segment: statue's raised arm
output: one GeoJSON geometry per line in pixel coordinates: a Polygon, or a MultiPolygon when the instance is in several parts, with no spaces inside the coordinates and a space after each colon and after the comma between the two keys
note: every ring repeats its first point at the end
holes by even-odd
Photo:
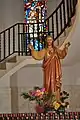
{"type": "Polygon", "coordinates": [[[60,59],[64,59],[66,56],[68,52],[68,47],[70,46],[70,42],[69,42],[65,44],[63,50],[61,50],[57,48],[58,56],[60,59]]]}
{"type": "Polygon", "coordinates": [[[34,50],[34,47],[30,44],[29,43],[28,47],[31,51],[31,54],[34,59],[39,60],[43,60],[46,52],[45,48],[39,51],[34,50]]]}

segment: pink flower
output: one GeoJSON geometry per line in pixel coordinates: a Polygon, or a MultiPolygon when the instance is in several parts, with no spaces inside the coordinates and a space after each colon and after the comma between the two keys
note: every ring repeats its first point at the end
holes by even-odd
{"type": "Polygon", "coordinates": [[[30,95],[35,96],[35,91],[29,91],[29,93],[30,95]]]}
{"type": "Polygon", "coordinates": [[[33,96],[35,96],[35,92],[33,90],[32,95],[33,96]]]}
{"type": "Polygon", "coordinates": [[[41,98],[45,91],[45,88],[41,88],[43,89],[37,90],[36,89],[35,96],[39,96],[40,97],[41,95],[41,98]]]}
{"type": "Polygon", "coordinates": [[[35,96],[40,96],[41,95],[41,91],[39,90],[38,90],[35,92],[35,96]]]}
{"type": "Polygon", "coordinates": [[[43,88],[42,87],[41,92],[45,92],[45,88],[43,88]]]}

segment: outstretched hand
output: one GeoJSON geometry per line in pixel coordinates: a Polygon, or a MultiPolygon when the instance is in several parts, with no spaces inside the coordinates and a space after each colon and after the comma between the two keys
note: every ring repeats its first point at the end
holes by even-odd
{"type": "Polygon", "coordinates": [[[68,43],[65,44],[65,48],[67,48],[71,45],[69,41],[68,43]]]}
{"type": "Polygon", "coordinates": [[[31,44],[28,44],[28,48],[31,50],[35,49],[34,48],[31,44]]]}

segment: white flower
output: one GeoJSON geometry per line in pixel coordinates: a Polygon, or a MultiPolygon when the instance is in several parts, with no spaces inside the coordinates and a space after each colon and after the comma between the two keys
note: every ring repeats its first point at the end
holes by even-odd
{"type": "Polygon", "coordinates": [[[68,110],[69,109],[69,105],[67,105],[68,110]]]}
{"type": "Polygon", "coordinates": [[[67,105],[65,103],[61,103],[62,107],[63,106],[67,105]]]}

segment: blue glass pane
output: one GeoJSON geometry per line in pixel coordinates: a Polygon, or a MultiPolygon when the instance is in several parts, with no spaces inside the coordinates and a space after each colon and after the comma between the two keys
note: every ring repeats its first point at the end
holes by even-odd
{"type": "MultiPolygon", "coordinates": [[[[34,49],[38,51],[38,40],[35,40],[35,45],[34,49]]],[[[42,45],[43,44],[39,43],[40,50],[42,50],[42,45]]],[[[30,40],[30,42],[33,46],[33,40],[30,40]]]]}

